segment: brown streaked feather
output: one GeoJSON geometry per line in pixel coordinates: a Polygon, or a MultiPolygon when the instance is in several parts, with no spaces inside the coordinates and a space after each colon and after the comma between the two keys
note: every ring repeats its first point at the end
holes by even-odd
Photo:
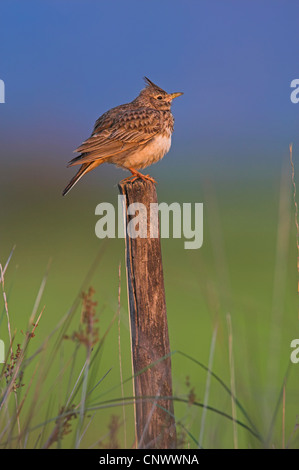
{"type": "Polygon", "coordinates": [[[96,162],[86,163],[88,164],[83,164],[76,174],[75,175],[71,180],[64,190],[63,189],[62,195],[65,196],[81,178],[81,177],[101,164],[101,162],[97,161],[96,162]]]}
{"type": "Polygon", "coordinates": [[[132,149],[137,149],[139,145],[143,145],[153,138],[161,129],[160,113],[154,109],[148,108],[141,108],[132,112],[125,110],[118,115],[109,126],[108,119],[103,116],[98,120],[93,133],[90,138],[81,144],[75,151],[83,153],[76,157],[69,162],[69,166],[90,162],[95,160],[100,160],[114,156],[119,153],[132,149]]]}
{"type": "Polygon", "coordinates": [[[126,144],[121,143],[117,152],[114,148],[114,150],[113,154],[111,151],[112,150],[107,148],[106,152],[102,151],[101,156],[99,156],[99,150],[95,150],[88,152],[84,153],[73,159],[69,162],[68,167],[85,163],[90,162],[96,161],[100,163],[97,164],[101,164],[103,163],[111,157],[115,156],[121,153],[124,153],[125,150],[131,150],[135,147],[137,148],[136,144],[126,144]]]}

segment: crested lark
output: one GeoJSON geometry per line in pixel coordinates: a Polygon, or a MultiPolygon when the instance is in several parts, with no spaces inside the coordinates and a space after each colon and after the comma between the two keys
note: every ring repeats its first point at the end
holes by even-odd
{"type": "Polygon", "coordinates": [[[149,175],[144,175],[137,171],[159,161],[169,151],[171,144],[171,136],[173,131],[174,119],[171,112],[171,104],[173,99],[184,93],[173,93],[169,94],[145,77],[146,86],[132,102],[113,108],[102,115],[96,122],[91,137],[85,141],[75,150],[81,154],[71,160],[68,166],[81,165],[79,170],[64,190],[63,195],[67,194],[82,176],[103,163],[111,163],[130,171],[133,175],[127,178],[133,181],[138,178],[154,181],[149,175]]]}

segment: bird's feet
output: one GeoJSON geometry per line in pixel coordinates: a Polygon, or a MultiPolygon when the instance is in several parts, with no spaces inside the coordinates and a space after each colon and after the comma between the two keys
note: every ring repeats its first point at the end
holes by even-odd
{"type": "Polygon", "coordinates": [[[157,184],[157,183],[153,178],[148,175],[144,175],[136,170],[135,169],[127,168],[131,171],[132,175],[122,180],[121,179],[121,183],[130,182],[128,181],[133,182],[140,178],[141,179],[144,181],[149,181],[155,184],[157,184]]]}

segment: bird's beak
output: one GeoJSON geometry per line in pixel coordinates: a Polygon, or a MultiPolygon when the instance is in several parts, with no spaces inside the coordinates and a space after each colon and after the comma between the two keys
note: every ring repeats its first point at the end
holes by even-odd
{"type": "Polygon", "coordinates": [[[177,97],[181,96],[182,95],[184,94],[181,92],[177,92],[175,93],[169,94],[168,97],[170,101],[177,97]]]}

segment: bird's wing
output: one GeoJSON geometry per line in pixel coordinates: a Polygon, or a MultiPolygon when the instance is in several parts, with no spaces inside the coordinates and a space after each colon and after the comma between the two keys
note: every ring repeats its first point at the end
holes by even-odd
{"type": "Polygon", "coordinates": [[[104,159],[117,154],[121,152],[137,148],[146,143],[156,135],[161,130],[161,123],[160,114],[158,110],[147,108],[140,108],[136,110],[126,109],[120,112],[113,112],[114,110],[109,111],[99,118],[96,123],[91,137],[84,142],[75,151],[83,154],[71,160],[70,166],[90,162],[99,159],[104,159]]]}

